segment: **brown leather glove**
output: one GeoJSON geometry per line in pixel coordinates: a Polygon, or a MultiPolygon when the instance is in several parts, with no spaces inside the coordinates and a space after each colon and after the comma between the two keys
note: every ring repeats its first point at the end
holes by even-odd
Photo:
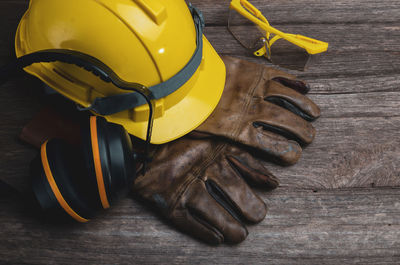
{"type": "Polygon", "coordinates": [[[224,242],[229,243],[238,243],[244,240],[248,233],[244,222],[257,223],[264,219],[267,211],[266,205],[250,188],[241,177],[245,178],[257,186],[272,189],[278,185],[278,181],[259,161],[243,148],[234,146],[216,139],[203,139],[200,133],[193,132],[187,136],[167,144],[158,146],[146,175],[137,177],[133,190],[135,194],[156,205],[163,215],[173,223],[181,230],[207,242],[217,244],[224,242]]]}
{"type": "Polygon", "coordinates": [[[309,121],[312,121],[320,116],[320,108],[303,94],[307,93],[309,89],[305,82],[298,80],[293,76],[279,70],[232,57],[223,56],[227,71],[227,79],[223,94],[217,107],[212,114],[196,131],[226,138],[232,141],[244,144],[259,151],[283,164],[294,164],[299,159],[302,150],[299,144],[310,144],[315,137],[315,130],[309,121]]]}
{"type": "Polygon", "coordinates": [[[159,210],[180,229],[209,243],[239,243],[247,237],[247,231],[244,222],[256,223],[264,219],[267,209],[264,203],[249,187],[242,178],[257,186],[272,189],[278,185],[278,180],[263,166],[263,161],[271,157],[281,163],[293,164],[299,159],[302,150],[299,144],[309,144],[315,136],[315,130],[309,122],[320,116],[320,110],[313,102],[302,94],[308,92],[308,86],[302,81],[297,80],[292,76],[274,69],[230,57],[223,57],[227,70],[227,82],[220,102],[213,114],[195,131],[184,137],[173,142],[158,147],[149,171],[136,179],[133,189],[136,194],[156,205],[159,210]]]}

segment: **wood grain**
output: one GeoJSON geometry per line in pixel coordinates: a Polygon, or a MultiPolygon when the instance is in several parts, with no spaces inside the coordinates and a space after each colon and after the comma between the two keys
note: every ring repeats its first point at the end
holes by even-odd
{"type": "MultiPolygon", "coordinates": [[[[294,1],[288,0],[274,0],[270,1],[254,0],[250,2],[259,9],[264,11],[264,13],[272,25],[281,24],[322,24],[353,23],[357,24],[364,23],[386,23],[397,22],[400,17],[400,7],[398,1],[394,0],[375,1],[367,0],[345,1],[346,0],[327,1],[305,0],[294,1]]],[[[210,0],[196,0],[191,2],[203,11],[206,21],[211,26],[225,24],[228,16],[228,12],[229,0],[220,0],[216,1],[210,0]]]]}
{"type": "Polygon", "coordinates": [[[188,264],[336,264],[399,264],[400,234],[399,189],[361,189],[320,191],[279,189],[271,193],[260,193],[269,206],[269,215],[261,224],[250,226],[248,239],[239,245],[214,247],[198,242],[178,232],[136,202],[127,198],[103,215],[86,225],[76,224],[44,224],[33,218],[15,201],[0,201],[2,228],[0,232],[0,263],[9,264],[188,264]]]}
{"type": "Polygon", "coordinates": [[[290,167],[280,167],[269,163],[265,165],[281,179],[281,185],[290,188],[308,188],[316,190],[330,188],[389,186],[400,186],[400,148],[399,144],[400,140],[400,117],[383,118],[379,117],[357,118],[350,117],[348,118],[330,118],[322,119],[316,122],[317,136],[314,142],[306,148],[298,164],[290,167]]]}
{"type": "MultiPolygon", "coordinates": [[[[359,24],[353,24],[350,26],[347,24],[335,24],[331,25],[317,24],[304,25],[292,24],[278,24],[273,26],[284,32],[300,34],[328,42],[329,44],[329,51],[340,52],[348,51],[357,52],[362,56],[364,52],[395,51],[399,51],[400,45],[396,40],[400,34],[400,22],[399,21],[388,24],[386,23],[379,23],[373,27],[369,23],[359,24]]],[[[242,48],[232,36],[225,24],[220,26],[206,27],[205,32],[206,36],[213,41],[214,48],[222,52],[229,53],[235,53],[242,52],[242,48]]],[[[249,30],[253,26],[247,25],[243,25],[243,31],[249,30]]]]}
{"type": "MultiPolygon", "coordinates": [[[[86,225],[74,224],[55,224],[43,222],[16,198],[0,198],[0,264],[340,264],[399,264],[400,256],[400,144],[400,2],[396,0],[373,1],[369,0],[346,1],[342,0],[327,1],[311,0],[252,0],[253,5],[267,11],[266,15],[273,26],[284,31],[302,34],[329,42],[329,50],[317,59],[306,72],[289,71],[310,83],[312,87],[310,97],[322,108],[322,117],[314,123],[318,133],[314,142],[306,148],[299,163],[290,167],[282,167],[268,163],[264,164],[281,179],[281,187],[270,193],[256,190],[270,207],[269,215],[261,224],[249,227],[249,238],[240,245],[215,247],[208,246],[176,231],[147,208],[130,198],[123,199],[119,204],[86,225]]],[[[16,138],[22,127],[42,105],[39,93],[41,83],[31,77],[24,75],[2,86],[0,92],[0,147],[0,178],[21,190],[28,189],[29,161],[37,154],[35,150],[18,142],[16,138]]],[[[204,33],[220,54],[233,55],[270,66],[266,59],[253,57],[241,47],[225,28],[228,12],[229,0],[193,0],[192,2],[203,11],[207,26],[204,33]]],[[[0,2],[0,66],[14,57],[13,39],[18,22],[28,5],[29,0],[9,0],[0,2]]]]}
{"type": "MultiPolygon", "coordinates": [[[[296,25],[277,27],[288,32],[297,33],[323,40],[329,43],[329,47],[327,52],[319,55],[314,55],[314,60],[306,72],[290,71],[293,73],[310,79],[326,77],[369,76],[375,76],[395,74],[400,74],[400,63],[398,59],[400,55],[400,44],[396,41],[400,36],[400,23],[391,26],[385,25],[379,25],[371,30],[369,24],[356,25],[351,27],[344,25],[332,26],[329,31],[325,30],[323,25],[300,26],[296,25]],[[350,27],[351,32],[347,32],[350,27]]],[[[207,28],[205,34],[210,40],[217,51],[221,54],[231,55],[236,56],[240,55],[258,63],[269,64],[264,58],[255,58],[234,39],[225,26],[220,27],[213,27],[207,28]]]]}

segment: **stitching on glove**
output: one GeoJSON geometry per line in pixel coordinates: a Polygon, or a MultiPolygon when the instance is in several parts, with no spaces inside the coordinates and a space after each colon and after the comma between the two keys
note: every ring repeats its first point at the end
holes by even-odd
{"type": "Polygon", "coordinates": [[[220,144],[216,144],[215,148],[213,148],[212,152],[210,152],[208,156],[207,156],[201,164],[192,170],[192,174],[197,178],[201,179],[200,177],[203,171],[210,165],[214,162],[219,155],[225,148],[226,144],[224,143],[218,143],[220,144]]]}
{"type": "Polygon", "coordinates": [[[170,217],[171,215],[171,214],[176,207],[176,206],[181,199],[183,195],[189,188],[189,186],[193,184],[198,178],[192,174],[190,173],[188,174],[191,176],[187,178],[185,182],[181,185],[179,190],[175,193],[175,199],[171,199],[171,202],[173,202],[167,211],[167,212],[166,216],[170,217]]]}
{"type": "MultiPolygon", "coordinates": [[[[259,86],[263,76],[264,76],[265,68],[260,68],[258,74],[258,78],[254,78],[254,80],[251,86],[252,88],[248,90],[248,94],[246,96],[243,100],[243,106],[242,111],[240,115],[239,120],[233,127],[231,134],[231,138],[238,141],[237,137],[239,134],[242,127],[243,122],[244,118],[248,111],[251,101],[256,90],[259,86]]],[[[204,170],[217,158],[220,153],[224,151],[227,145],[226,143],[222,143],[217,145],[215,149],[210,154],[197,168],[192,171],[195,176],[199,177],[204,170]]]]}
{"type": "Polygon", "coordinates": [[[259,86],[262,80],[262,78],[266,69],[260,67],[260,69],[258,73],[258,78],[254,78],[253,84],[250,87],[252,88],[248,90],[248,93],[244,99],[242,110],[244,110],[240,113],[240,117],[235,127],[234,125],[231,134],[231,139],[238,141],[238,136],[242,127],[244,118],[248,112],[248,110],[254,94],[256,90],[259,86]]]}

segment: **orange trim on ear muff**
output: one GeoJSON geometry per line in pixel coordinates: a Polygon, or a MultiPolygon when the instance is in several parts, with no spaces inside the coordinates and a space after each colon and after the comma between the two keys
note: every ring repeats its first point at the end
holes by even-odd
{"type": "Polygon", "coordinates": [[[91,118],[90,116],[90,125],[91,141],[93,157],[98,188],[99,193],[102,205],[104,209],[106,209],[110,207],[105,189],[103,174],[101,166],[101,162],[100,157],[98,141],[97,126],[97,120],[96,116],[92,116],[91,118]]]}
{"type": "Polygon", "coordinates": [[[73,218],[77,221],[82,222],[88,222],[89,220],[82,217],[77,214],[68,204],[63,197],[55,181],[50,168],[47,156],[46,148],[48,141],[46,141],[41,147],[41,157],[42,163],[47,180],[58,202],[63,209],[73,218]]]}

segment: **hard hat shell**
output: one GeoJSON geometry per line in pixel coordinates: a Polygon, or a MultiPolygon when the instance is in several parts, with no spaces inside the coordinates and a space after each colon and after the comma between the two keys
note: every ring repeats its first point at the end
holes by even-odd
{"type": "MultiPolygon", "coordinates": [[[[27,11],[24,15],[17,29],[15,44],[17,57],[45,49],[66,49],[78,51],[95,57],[110,67],[119,77],[128,82],[139,83],[149,87],[165,81],[177,74],[190,60],[196,48],[196,31],[191,13],[183,0],[67,0],[31,0],[27,11]]],[[[153,126],[152,143],[159,144],[171,141],[184,135],[199,126],[212,112],[218,103],[225,84],[225,65],[207,39],[203,35],[203,56],[201,64],[193,76],[175,92],[156,101],[155,117],[153,126]]],[[[37,77],[61,94],[87,108],[95,98],[109,96],[127,92],[101,80],[85,70],[73,65],[57,62],[35,64],[25,68],[25,71],[37,77]]],[[[123,125],[128,132],[142,139],[146,137],[147,122],[149,109],[146,104],[132,109],[105,116],[108,121],[123,125]]]]}

